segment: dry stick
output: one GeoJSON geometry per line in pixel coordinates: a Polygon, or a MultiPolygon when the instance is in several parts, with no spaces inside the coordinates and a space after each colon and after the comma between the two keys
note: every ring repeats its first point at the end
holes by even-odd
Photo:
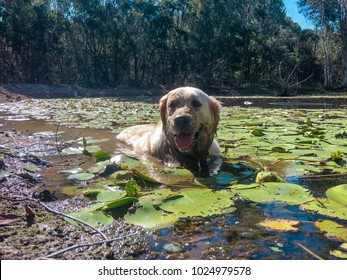
{"type": "Polygon", "coordinates": [[[29,199],[27,200],[33,201],[40,204],[42,206],[47,210],[52,213],[63,216],[67,218],[71,219],[92,229],[98,233],[102,236],[104,240],[108,240],[108,238],[103,233],[93,226],[79,219],[63,213],[55,210],[49,207],[40,201],[35,199],[29,199]]]}
{"type": "Polygon", "coordinates": [[[13,201],[23,201],[25,200],[34,202],[39,204],[42,206],[48,211],[55,214],[60,215],[75,221],[88,227],[92,229],[98,233],[102,236],[104,240],[108,240],[108,238],[103,233],[93,226],[79,219],[66,214],[53,209],[49,207],[40,201],[32,198],[27,198],[19,199],[21,198],[16,199],[1,197],[0,197],[1,199],[13,201]]]}
{"type": "Polygon", "coordinates": [[[71,250],[82,247],[87,247],[91,246],[96,245],[113,242],[116,241],[139,234],[137,233],[133,233],[128,235],[112,239],[104,240],[90,243],[75,245],[71,246],[61,250],[55,252],[44,256],[37,259],[47,259],[58,255],[71,250]]]}
{"type": "Polygon", "coordinates": [[[305,246],[298,242],[295,242],[295,244],[302,248],[304,250],[311,255],[317,259],[321,260],[325,260],[324,259],[313,252],[309,249],[305,247],[305,246]]]}

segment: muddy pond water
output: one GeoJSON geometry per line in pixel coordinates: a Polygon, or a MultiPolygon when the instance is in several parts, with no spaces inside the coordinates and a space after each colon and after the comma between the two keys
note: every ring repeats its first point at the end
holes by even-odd
{"type": "Polygon", "coordinates": [[[0,104],[0,131],[15,130],[28,130],[50,142],[49,146],[42,145],[27,147],[26,151],[52,162],[52,166],[42,170],[44,185],[41,190],[47,189],[62,201],[71,196],[86,196],[91,202],[91,208],[73,214],[86,219],[97,212],[101,219],[90,223],[109,223],[115,218],[125,219],[129,223],[143,226],[153,234],[152,250],[138,258],[174,259],[346,259],[347,253],[347,98],[224,98],[220,98],[224,106],[217,135],[221,145],[224,163],[218,173],[212,176],[193,173],[184,169],[164,166],[153,158],[133,158],[131,152],[115,140],[116,135],[123,127],[144,123],[155,123],[159,117],[157,99],[149,102],[119,98],[32,100],[0,104]]]}

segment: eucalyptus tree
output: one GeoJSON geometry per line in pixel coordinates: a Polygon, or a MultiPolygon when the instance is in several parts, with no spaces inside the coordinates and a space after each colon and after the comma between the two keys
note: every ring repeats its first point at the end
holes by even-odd
{"type": "Polygon", "coordinates": [[[347,16],[347,4],[345,0],[299,0],[298,5],[307,17],[308,16],[320,28],[324,53],[323,57],[324,61],[324,86],[329,88],[333,86],[334,75],[333,70],[333,64],[334,56],[340,56],[341,65],[336,69],[340,69],[341,80],[341,84],[343,87],[347,87],[347,16]],[[336,41],[336,33],[339,37],[340,46],[334,55],[334,46],[336,41]]]}

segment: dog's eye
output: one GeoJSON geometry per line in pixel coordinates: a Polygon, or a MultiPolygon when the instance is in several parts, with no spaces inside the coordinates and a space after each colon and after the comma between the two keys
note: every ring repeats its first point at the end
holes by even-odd
{"type": "Polygon", "coordinates": [[[202,106],[202,105],[199,101],[195,100],[192,102],[192,106],[196,108],[202,106]]]}
{"type": "Polygon", "coordinates": [[[177,106],[177,102],[172,102],[168,104],[168,107],[171,109],[175,109],[177,106]]]}

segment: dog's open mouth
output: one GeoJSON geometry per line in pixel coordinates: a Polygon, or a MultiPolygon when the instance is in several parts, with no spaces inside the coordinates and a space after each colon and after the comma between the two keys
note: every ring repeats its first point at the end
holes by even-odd
{"type": "Polygon", "coordinates": [[[189,149],[195,142],[199,136],[202,130],[202,127],[200,127],[195,134],[185,133],[174,134],[174,140],[176,145],[178,149],[183,150],[189,149]]]}

